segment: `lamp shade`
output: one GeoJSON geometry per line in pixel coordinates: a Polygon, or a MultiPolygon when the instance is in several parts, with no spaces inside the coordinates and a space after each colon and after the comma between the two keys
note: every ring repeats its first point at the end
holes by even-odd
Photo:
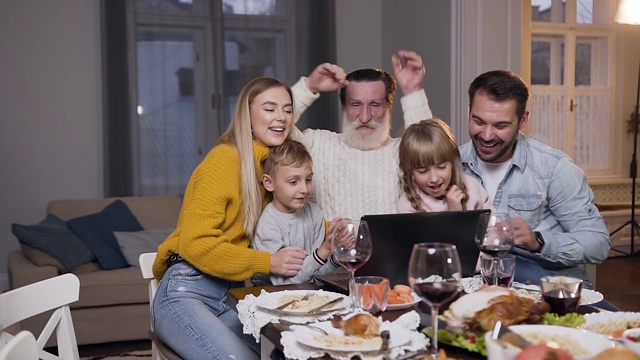
{"type": "Polygon", "coordinates": [[[623,24],[640,25],[640,0],[619,0],[619,3],[615,19],[615,22],[623,24]]]}

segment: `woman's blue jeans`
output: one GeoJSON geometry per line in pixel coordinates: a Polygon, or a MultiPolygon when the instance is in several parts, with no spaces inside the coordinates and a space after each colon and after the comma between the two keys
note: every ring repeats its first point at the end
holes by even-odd
{"type": "Polygon", "coordinates": [[[259,359],[260,346],[251,335],[243,334],[242,325],[235,310],[226,305],[228,290],[241,284],[217,278],[204,274],[184,260],[175,264],[169,268],[160,282],[154,301],[151,314],[155,332],[159,338],[183,358],[188,360],[217,359],[259,359]]]}

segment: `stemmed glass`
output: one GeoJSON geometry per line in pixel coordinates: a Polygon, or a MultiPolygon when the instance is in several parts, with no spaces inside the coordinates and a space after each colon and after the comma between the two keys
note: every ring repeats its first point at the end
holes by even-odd
{"type": "Polygon", "coordinates": [[[438,310],[440,306],[450,300],[458,293],[459,289],[462,269],[457,250],[455,245],[444,243],[420,243],[413,246],[409,264],[408,277],[410,286],[431,308],[431,315],[433,331],[431,357],[436,360],[438,349],[438,310]]]}
{"type": "Polygon", "coordinates": [[[493,285],[499,285],[499,275],[497,269],[499,269],[499,259],[509,252],[512,249],[514,240],[514,229],[511,219],[508,214],[493,212],[491,213],[484,213],[480,215],[480,219],[477,228],[475,241],[482,252],[493,258],[493,285]]]}
{"type": "Polygon", "coordinates": [[[370,231],[366,221],[344,219],[339,221],[334,228],[332,235],[332,253],[335,261],[348,270],[350,275],[349,282],[349,292],[352,303],[352,310],[360,306],[359,302],[357,299],[357,291],[355,281],[355,271],[366,263],[371,255],[372,251],[372,247],[370,231]]]}

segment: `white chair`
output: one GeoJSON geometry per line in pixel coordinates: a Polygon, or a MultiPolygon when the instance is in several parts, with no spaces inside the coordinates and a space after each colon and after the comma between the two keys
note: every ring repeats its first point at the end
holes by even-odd
{"type": "Polygon", "coordinates": [[[0,351],[0,360],[39,360],[36,340],[32,333],[26,330],[19,333],[8,341],[0,351]]]}
{"type": "MultiPolygon", "coordinates": [[[[144,253],[139,256],[139,262],[142,275],[144,279],[150,279],[149,288],[150,309],[153,305],[153,302],[159,283],[154,277],[152,269],[157,253],[153,252],[154,253],[144,253]]],[[[153,321],[150,325],[149,337],[152,341],[152,360],[182,360],[182,358],[178,355],[169,347],[160,340],[156,335],[153,328],[153,321]]]]}
{"type": "Polygon", "coordinates": [[[1,336],[0,347],[4,348],[14,337],[4,329],[23,320],[39,314],[54,310],[50,318],[37,338],[37,355],[40,359],[47,360],[59,359],[64,360],[79,360],[78,348],[70,311],[69,304],[79,300],[79,279],[74,274],[64,274],[28,285],[0,294],[0,324],[1,336]],[[55,331],[58,355],[44,351],[44,347],[55,331]]]}

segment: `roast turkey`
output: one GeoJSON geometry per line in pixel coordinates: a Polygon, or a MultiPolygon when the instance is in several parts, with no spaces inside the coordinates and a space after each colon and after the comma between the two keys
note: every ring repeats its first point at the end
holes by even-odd
{"type": "Polygon", "coordinates": [[[341,315],[335,315],[331,321],[332,325],[336,328],[342,328],[345,336],[353,336],[365,338],[380,337],[380,322],[377,318],[369,314],[358,314],[344,320],[341,315]]]}

